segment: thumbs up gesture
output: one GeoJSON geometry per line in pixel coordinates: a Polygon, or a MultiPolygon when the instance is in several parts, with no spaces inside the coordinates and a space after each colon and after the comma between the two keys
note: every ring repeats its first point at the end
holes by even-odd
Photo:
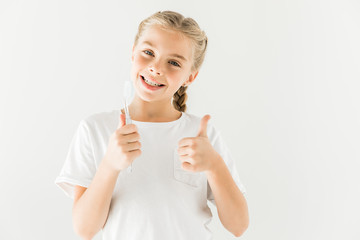
{"type": "Polygon", "coordinates": [[[207,133],[207,125],[211,115],[205,115],[202,119],[200,125],[198,133],[196,137],[190,137],[181,139],[178,144],[178,152],[180,161],[182,161],[182,169],[192,172],[212,171],[216,164],[221,158],[219,154],[215,150],[212,146],[208,138],[207,133]]]}
{"type": "Polygon", "coordinates": [[[112,169],[118,172],[128,167],[135,159],[141,155],[141,143],[139,142],[140,138],[136,124],[125,124],[125,115],[121,113],[118,126],[115,132],[110,137],[108,146],[107,150],[103,159],[112,169]]]}

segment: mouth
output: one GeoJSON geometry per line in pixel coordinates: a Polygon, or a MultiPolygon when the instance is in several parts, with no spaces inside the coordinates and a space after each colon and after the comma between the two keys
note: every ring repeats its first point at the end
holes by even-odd
{"type": "Polygon", "coordinates": [[[164,84],[160,84],[153,81],[151,81],[145,78],[144,76],[140,75],[142,80],[148,85],[154,87],[161,87],[165,86],[164,84]]]}

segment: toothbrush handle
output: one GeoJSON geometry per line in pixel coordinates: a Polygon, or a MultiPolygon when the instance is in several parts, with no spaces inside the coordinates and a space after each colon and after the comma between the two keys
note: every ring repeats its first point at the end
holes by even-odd
{"type": "MultiPolygon", "coordinates": [[[[128,91],[125,90],[124,107],[125,107],[124,112],[125,110],[125,124],[127,125],[132,123],[129,112],[128,105],[127,96],[128,98],[128,91]]],[[[132,162],[128,168],[127,167],[127,171],[128,173],[132,172],[132,162]]],[[[125,85],[125,89],[129,90],[128,89],[128,87],[127,89],[125,85]]]]}
{"type": "MultiPolygon", "coordinates": [[[[128,110],[127,112],[125,121],[127,126],[127,124],[131,124],[132,122],[130,117],[128,113],[128,110]]],[[[129,173],[132,172],[132,162],[131,165],[127,168],[127,172],[129,173]]]]}
{"type": "Polygon", "coordinates": [[[127,125],[132,123],[131,119],[129,115],[126,115],[126,118],[125,122],[126,120],[126,125],[127,125]]]}

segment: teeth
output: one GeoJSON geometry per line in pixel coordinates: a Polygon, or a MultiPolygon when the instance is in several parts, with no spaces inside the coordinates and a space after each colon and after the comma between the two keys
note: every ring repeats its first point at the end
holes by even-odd
{"type": "Polygon", "coordinates": [[[149,85],[156,86],[160,86],[160,85],[149,81],[145,79],[145,82],[149,84],[149,85]]]}
{"type": "Polygon", "coordinates": [[[157,84],[149,81],[143,77],[142,77],[146,83],[152,86],[162,86],[159,84],[157,84]]]}

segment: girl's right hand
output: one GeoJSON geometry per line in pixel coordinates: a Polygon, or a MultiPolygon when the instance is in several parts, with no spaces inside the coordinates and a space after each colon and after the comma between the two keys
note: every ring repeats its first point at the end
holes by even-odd
{"type": "Polygon", "coordinates": [[[122,112],[120,116],[120,121],[117,130],[110,136],[108,147],[105,156],[103,160],[114,170],[119,172],[128,167],[133,161],[133,160],[141,155],[141,151],[140,149],[141,145],[139,141],[140,139],[140,135],[138,132],[137,126],[135,124],[131,124],[125,125],[125,116],[122,112]]]}

